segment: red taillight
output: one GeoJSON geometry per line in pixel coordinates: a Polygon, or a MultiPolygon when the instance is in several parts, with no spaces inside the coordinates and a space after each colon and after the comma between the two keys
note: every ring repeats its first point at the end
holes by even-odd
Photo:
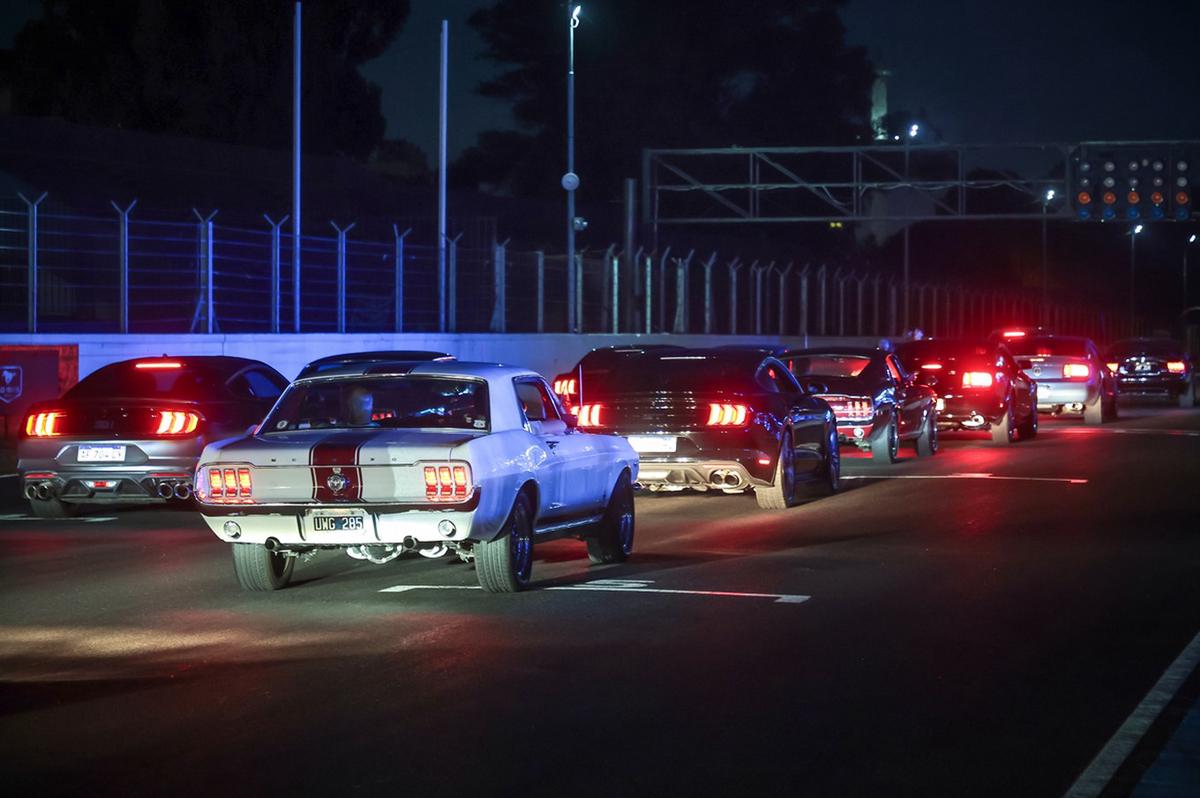
{"type": "Polygon", "coordinates": [[[1003,337],[1008,339],[1017,338],[1022,338],[1026,336],[1026,332],[1021,330],[1009,330],[1002,333],[1003,337]]]}
{"type": "Polygon", "coordinates": [[[739,426],[744,425],[748,414],[748,408],[741,404],[724,404],[712,403],[707,421],[707,426],[739,426]]]}
{"type": "Polygon", "coordinates": [[[27,418],[25,429],[27,435],[33,437],[52,437],[62,434],[61,423],[65,417],[65,413],[52,411],[30,414],[27,418]]]}
{"type": "Polygon", "coordinates": [[[1171,361],[1167,363],[1167,370],[1171,373],[1183,373],[1185,370],[1185,363],[1182,361],[1171,361]]]}
{"type": "Polygon", "coordinates": [[[987,388],[993,386],[993,375],[988,372],[977,372],[970,371],[962,373],[962,384],[963,388],[987,388]]]}
{"type": "Polygon", "coordinates": [[[134,364],[136,369],[160,370],[163,369],[178,369],[182,368],[182,363],[171,361],[148,361],[134,364]]]}
{"type": "Polygon", "coordinates": [[[1109,362],[1105,365],[1111,373],[1117,373],[1119,367],[1119,363],[1115,362],[1109,362]]]}
{"type": "Polygon", "coordinates": [[[192,434],[198,427],[199,415],[190,411],[157,411],[158,417],[158,424],[155,434],[160,435],[192,434]]]}
{"type": "Polygon", "coordinates": [[[423,469],[426,499],[430,501],[464,500],[471,493],[471,471],[469,465],[462,463],[445,463],[447,464],[426,465],[423,469]]]}
{"type": "Polygon", "coordinates": [[[922,369],[931,370],[940,370],[944,367],[939,363],[926,363],[921,366],[922,369]]]}
{"type": "Polygon", "coordinates": [[[207,467],[202,470],[202,475],[197,485],[197,492],[199,500],[222,504],[253,504],[253,490],[252,469],[243,467],[207,467]]]}
{"type": "Polygon", "coordinates": [[[1063,377],[1066,379],[1088,379],[1092,373],[1089,365],[1085,363],[1068,363],[1063,366],[1063,377]]]}
{"type": "Polygon", "coordinates": [[[585,404],[578,408],[578,427],[589,428],[599,427],[601,423],[602,404],[585,404]]]}
{"type": "Polygon", "coordinates": [[[553,387],[554,392],[560,396],[567,396],[574,395],[576,391],[576,380],[573,378],[560,378],[555,380],[553,387]]]}

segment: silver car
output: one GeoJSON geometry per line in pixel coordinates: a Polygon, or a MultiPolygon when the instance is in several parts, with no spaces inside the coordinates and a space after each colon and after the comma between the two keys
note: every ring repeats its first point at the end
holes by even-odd
{"type": "Polygon", "coordinates": [[[170,358],[166,356],[113,363],[92,373],[57,400],[31,406],[18,446],[18,468],[24,493],[35,516],[51,518],[74,516],[83,506],[100,504],[185,502],[191,498],[193,472],[201,452],[208,443],[241,434],[264,417],[288,383],[276,370],[258,361],[234,357],[212,356],[170,358]]]}
{"type": "Polygon", "coordinates": [[[1037,406],[1040,413],[1079,413],[1087,424],[1099,424],[1117,418],[1117,397],[1116,386],[1094,343],[1086,337],[1054,335],[1033,335],[1008,339],[1008,345],[1013,352],[1020,368],[1037,383],[1037,406]]]}

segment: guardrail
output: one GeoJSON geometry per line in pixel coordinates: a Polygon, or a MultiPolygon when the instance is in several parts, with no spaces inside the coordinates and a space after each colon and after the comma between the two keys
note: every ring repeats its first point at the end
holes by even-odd
{"type": "MultiPolygon", "coordinates": [[[[756,259],[668,247],[658,251],[582,250],[575,258],[574,296],[570,296],[565,256],[512,249],[505,243],[469,249],[450,237],[444,247],[415,241],[396,225],[388,241],[358,236],[355,224],[330,222],[326,232],[302,237],[298,304],[292,271],[294,239],[279,220],[264,216],[260,227],[222,223],[219,213],[194,211],[191,219],[167,220],[140,215],[136,202],[91,215],[53,204],[43,195],[0,199],[0,332],[228,333],[271,332],[550,332],[886,336],[917,327],[932,335],[982,335],[999,326],[1042,322],[1040,296],[1034,292],[980,290],[963,284],[903,284],[891,276],[828,264],[756,259]]],[[[1045,321],[1057,330],[1108,340],[1131,332],[1131,319],[1081,305],[1055,303],[1045,321]]]]}

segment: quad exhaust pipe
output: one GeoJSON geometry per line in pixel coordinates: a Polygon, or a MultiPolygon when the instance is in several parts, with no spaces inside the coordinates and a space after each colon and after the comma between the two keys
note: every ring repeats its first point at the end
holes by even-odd
{"type": "Polygon", "coordinates": [[[165,500],[169,500],[173,499],[183,501],[188,500],[192,495],[192,487],[190,482],[178,480],[165,480],[157,483],[156,490],[158,497],[165,500]]]}
{"type": "Polygon", "coordinates": [[[742,486],[742,478],[738,472],[731,470],[720,469],[713,472],[710,476],[711,485],[718,488],[734,488],[742,486]]]}
{"type": "Polygon", "coordinates": [[[27,485],[24,490],[24,494],[26,498],[31,500],[35,499],[46,500],[52,498],[55,494],[53,486],[50,482],[41,482],[39,483],[32,483],[27,485]]]}

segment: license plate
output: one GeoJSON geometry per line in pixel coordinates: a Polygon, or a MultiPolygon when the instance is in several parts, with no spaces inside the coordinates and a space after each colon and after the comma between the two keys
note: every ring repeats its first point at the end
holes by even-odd
{"type": "Polygon", "coordinates": [[[1140,362],[1136,363],[1134,368],[1135,372],[1146,372],[1151,370],[1151,364],[1146,362],[1140,362]]]}
{"type": "Polygon", "coordinates": [[[108,445],[104,446],[82,445],[78,447],[77,462],[124,462],[126,453],[126,445],[108,445]]]}
{"type": "Polygon", "coordinates": [[[641,453],[674,453],[677,448],[677,438],[673,436],[651,435],[653,436],[629,436],[627,440],[635,451],[641,453]]]}
{"type": "Polygon", "coordinates": [[[324,513],[315,511],[310,517],[310,528],[315,533],[334,532],[363,531],[366,526],[365,514],[360,512],[324,513]]]}

